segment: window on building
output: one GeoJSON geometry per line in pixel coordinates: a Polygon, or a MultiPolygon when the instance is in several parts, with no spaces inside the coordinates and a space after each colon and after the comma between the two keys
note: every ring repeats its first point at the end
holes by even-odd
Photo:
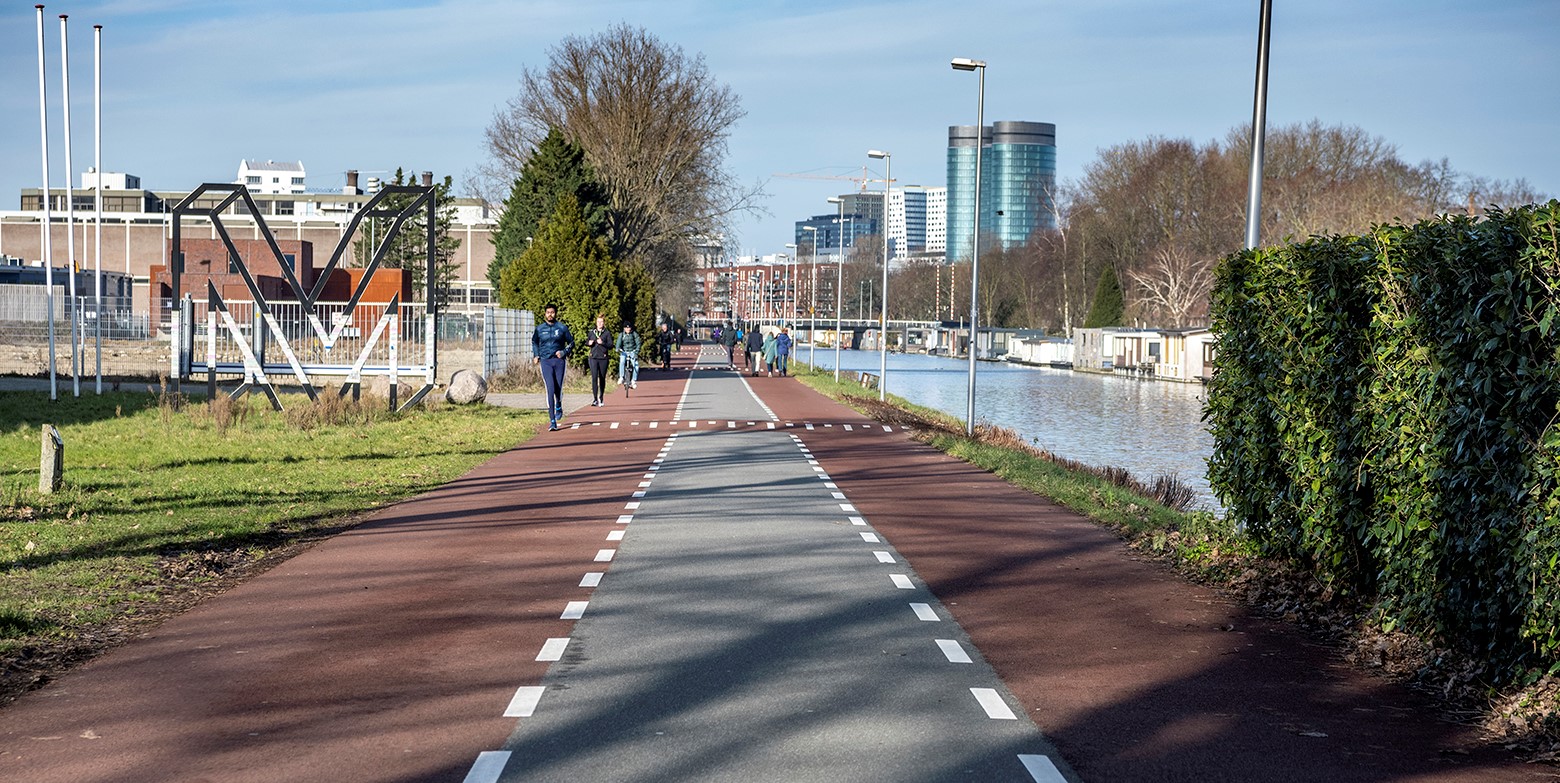
{"type": "Polygon", "coordinates": [[[294,254],[283,254],[282,258],[284,266],[295,273],[297,271],[296,267],[295,256],[294,254]]]}
{"type": "Polygon", "coordinates": [[[295,214],[295,204],[291,201],[278,201],[274,203],[275,215],[291,215],[295,214]]]}
{"type": "Polygon", "coordinates": [[[300,186],[304,184],[304,177],[291,177],[291,184],[296,186],[300,186]]]}
{"type": "Polygon", "coordinates": [[[271,180],[272,184],[279,184],[280,179],[278,178],[280,177],[273,177],[271,180]]]}
{"type": "Polygon", "coordinates": [[[247,185],[258,185],[262,183],[262,178],[257,175],[248,175],[245,179],[247,185]]]}

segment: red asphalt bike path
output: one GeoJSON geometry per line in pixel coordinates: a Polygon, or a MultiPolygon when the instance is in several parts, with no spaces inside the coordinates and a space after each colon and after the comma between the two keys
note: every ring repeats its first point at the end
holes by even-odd
{"type": "MultiPolygon", "coordinates": [[[[373,512],[364,522],[0,709],[0,781],[93,783],[115,781],[461,781],[480,752],[500,749],[517,721],[502,714],[518,688],[540,684],[549,664],[535,660],[547,639],[569,636],[574,621],[559,619],[568,602],[590,600],[581,576],[611,568],[597,559],[645,470],[664,442],[688,372],[644,369],[637,389],[571,415],[560,432],[544,433],[431,493],[373,512]]],[[[1473,748],[1468,729],[1438,722],[1413,694],[1335,662],[1328,651],[1132,554],[1112,534],[1076,515],[871,421],[788,378],[747,378],[781,422],[776,427],[798,435],[846,496],[928,584],[1084,781],[1513,781],[1554,779],[1553,771],[1473,748]]],[[[691,345],[678,364],[698,355],[691,345]]]]}
{"type": "Polygon", "coordinates": [[[1115,535],[1095,523],[898,432],[880,437],[865,435],[876,423],[790,379],[759,377],[749,383],[781,421],[835,423],[796,433],[867,521],[895,547],[960,623],[980,651],[1084,782],[1384,781],[1426,783],[1560,779],[1555,767],[1520,763],[1504,752],[1478,749],[1473,729],[1442,722],[1417,694],[1342,663],[1334,653],[1290,627],[1261,619],[1230,600],[1135,555],[1115,535]]]}
{"type": "Polygon", "coordinates": [[[501,747],[517,720],[503,715],[518,687],[538,685],[550,664],[535,660],[546,639],[568,636],[575,621],[559,619],[569,602],[590,599],[581,576],[609,570],[610,562],[595,562],[599,551],[617,546],[605,540],[668,433],[628,424],[636,419],[669,419],[686,385],[687,371],[641,371],[639,389],[614,392],[605,408],[583,408],[565,420],[563,431],[541,434],[431,492],[371,513],[365,522],[176,617],[0,709],[0,781],[24,783],[109,783],[206,780],[220,783],[461,781],[480,752],[501,747]],[[569,430],[573,422],[605,422],[569,430]]]}

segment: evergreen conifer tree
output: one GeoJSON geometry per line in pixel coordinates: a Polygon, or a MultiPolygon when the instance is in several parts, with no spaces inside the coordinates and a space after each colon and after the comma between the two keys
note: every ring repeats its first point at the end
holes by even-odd
{"type": "Polygon", "coordinates": [[[1118,278],[1112,265],[1106,265],[1098,282],[1090,310],[1083,324],[1083,328],[1092,328],[1121,325],[1124,315],[1124,305],[1123,292],[1118,278]]]}
{"type": "MultiPolygon", "coordinates": [[[[501,306],[540,313],[547,304],[557,305],[560,319],[579,336],[592,326],[597,313],[605,314],[612,326],[629,319],[643,334],[654,319],[654,288],[645,272],[635,265],[622,265],[612,258],[605,240],[594,234],[586,223],[578,202],[571,194],[563,194],[551,216],[543,220],[530,246],[502,270],[498,289],[501,306]]],[[[586,353],[578,350],[573,359],[582,366],[586,353]]]]}
{"type": "Polygon", "coordinates": [[[528,238],[533,241],[538,235],[541,222],[554,214],[561,197],[569,195],[575,198],[584,223],[593,236],[605,237],[608,224],[608,197],[604,188],[595,178],[580,147],[567,140],[560,130],[553,128],[526,161],[513,185],[492,238],[495,249],[494,258],[489,267],[488,276],[495,288],[499,286],[504,268],[527,250],[528,238]]]}

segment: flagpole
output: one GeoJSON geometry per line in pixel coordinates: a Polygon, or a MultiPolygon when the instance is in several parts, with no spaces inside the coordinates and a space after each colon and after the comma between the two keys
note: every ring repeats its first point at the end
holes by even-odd
{"type": "Polygon", "coordinates": [[[58,400],[56,361],[54,290],[52,269],[51,214],[51,195],[50,191],[46,86],[44,5],[36,4],[40,108],[41,150],[42,154],[42,193],[41,250],[45,279],[49,360],[48,364],[50,400],[58,400]]]}

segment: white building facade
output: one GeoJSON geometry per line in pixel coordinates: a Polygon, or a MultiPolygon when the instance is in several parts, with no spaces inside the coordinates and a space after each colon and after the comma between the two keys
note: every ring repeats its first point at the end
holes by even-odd
{"type": "Polygon", "coordinates": [[[250,160],[246,159],[241,161],[234,184],[246,185],[251,193],[274,194],[305,194],[306,171],[301,161],[285,162],[250,160]]]}

